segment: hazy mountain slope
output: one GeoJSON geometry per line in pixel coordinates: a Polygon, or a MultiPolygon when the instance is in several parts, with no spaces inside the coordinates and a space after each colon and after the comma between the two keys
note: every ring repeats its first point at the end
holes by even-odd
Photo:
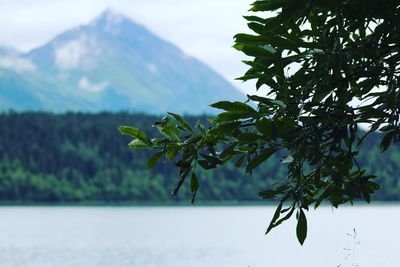
{"type": "Polygon", "coordinates": [[[54,111],[77,110],[83,111],[118,110],[127,110],[151,113],[163,113],[170,111],[195,114],[212,111],[207,105],[222,99],[244,99],[244,95],[210,68],[194,58],[186,55],[174,45],[159,38],[143,27],[123,16],[107,10],[89,24],[72,29],[56,37],[45,45],[24,54],[15,56],[25,68],[18,70],[0,66],[3,74],[0,78],[0,103],[11,103],[7,106],[19,110],[37,109],[54,111]],[[23,92],[31,97],[26,98],[25,104],[21,106],[12,99],[21,98],[16,95],[10,97],[10,92],[23,92]]]}

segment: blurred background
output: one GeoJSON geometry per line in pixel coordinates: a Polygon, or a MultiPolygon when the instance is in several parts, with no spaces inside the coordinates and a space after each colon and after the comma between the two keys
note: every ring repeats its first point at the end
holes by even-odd
{"type": "Polygon", "coordinates": [[[152,124],[168,112],[181,113],[193,124],[217,114],[209,105],[220,100],[246,100],[246,94],[259,94],[251,82],[243,83],[234,79],[245,73],[244,56],[232,48],[234,34],[247,31],[244,18],[251,1],[211,0],[94,1],[0,0],[0,205],[0,266],[86,266],[267,266],[288,266],[294,264],[302,266],[354,266],[392,265],[400,260],[394,250],[400,234],[395,223],[400,219],[398,204],[400,187],[398,165],[400,154],[395,148],[380,154],[377,138],[371,137],[360,159],[361,164],[379,176],[383,188],[373,197],[382,204],[371,208],[360,206],[334,211],[327,207],[310,215],[310,232],[304,248],[297,245],[292,221],[265,238],[263,234],[274,211],[270,203],[258,202],[257,193],[285,177],[285,168],[280,166],[278,158],[269,161],[250,176],[230,165],[217,170],[200,172],[200,189],[195,206],[190,204],[191,193],[186,185],[177,197],[169,196],[178,179],[176,167],[161,160],[151,172],[145,168],[150,153],[145,151],[130,151],[127,146],[129,139],[119,134],[118,125],[131,125],[142,129],[152,137],[152,124]],[[374,229],[379,221],[379,230],[374,229]]]}

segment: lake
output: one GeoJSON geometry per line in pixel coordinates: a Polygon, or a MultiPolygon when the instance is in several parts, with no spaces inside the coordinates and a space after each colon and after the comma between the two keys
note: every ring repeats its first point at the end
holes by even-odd
{"type": "Polygon", "coordinates": [[[354,262],[361,267],[396,266],[400,263],[399,243],[400,237],[400,205],[373,206],[361,206],[335,209],[324,207],[308,213],[309,235],[303,247],[299,245],[295,236],[295,218],[265,236],[264,232],[275,208],[270,206],[236,207],[52,207],[0,207],[0,267],[7,267],[137,267],[210,267],[305,266],[309,267],[350,266],[354,262]],[[357,233],[357,245],[353,239],[353,227],[357,233]],[[355,251],[348,251],[354,247],[355,251]]]}

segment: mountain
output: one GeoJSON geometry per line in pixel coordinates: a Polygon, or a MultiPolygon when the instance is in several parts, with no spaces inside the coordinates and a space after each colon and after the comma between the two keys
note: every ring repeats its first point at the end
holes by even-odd
{"type": "Polygon", "coordinates": [[[198,60],[187,55],[174,45],[156,36],[145,28],[126,17],[111,10],[106,10],[89,24],[80,26],[60,34],[46,44],[27,53],[19,53],[14,50],[0,47],[0,109],[29,110],[40,110],[60,112],[69,110],[94,112],[103,110],[112,111],[125,110],[157,114],[168,111],[195,114],[213,111],[207,105],[223,99],[243,100],[245,96],[214,71],[198,60]]]}

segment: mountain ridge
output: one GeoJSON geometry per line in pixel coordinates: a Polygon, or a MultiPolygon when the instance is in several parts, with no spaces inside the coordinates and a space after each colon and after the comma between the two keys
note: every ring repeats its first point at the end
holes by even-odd
{"type": "Polygon", "coordinates": [[[44,45],[25,53],[5,53],[0,47],[0,97],[1,109],[30,110],[37,110],[61,112],[70,110],[75,111],[134,111],[155,114],[164,113],[168,111],[192,114],[212,112],[208,105],[219,100],[244,100],[244,95],[228,82],[204,63],[188,55],[171,43],[161,39],[149,31],[143,26],[108,8],[88,24],[76,27],[58,35],[44,45]],[[21,106],[18,99],[10,97],[10,90],[25,92],[36,104],[27,109],[29,105],[21,106]]]}

